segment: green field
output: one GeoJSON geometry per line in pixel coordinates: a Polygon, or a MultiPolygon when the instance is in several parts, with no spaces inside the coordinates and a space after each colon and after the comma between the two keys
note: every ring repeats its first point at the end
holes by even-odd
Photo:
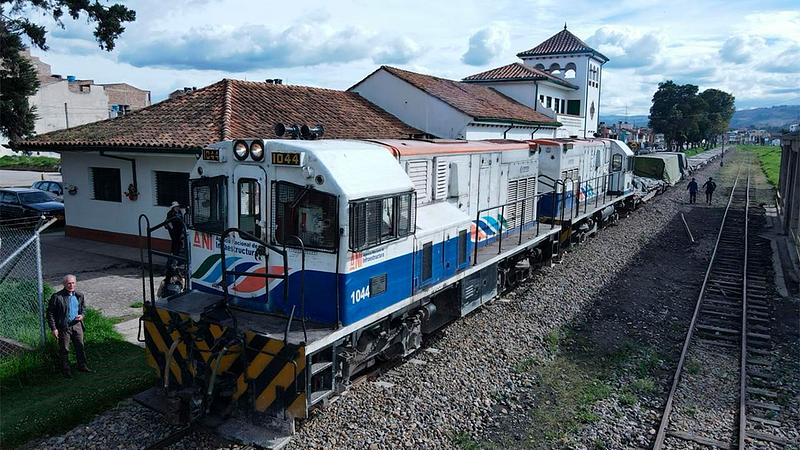
{"type": "Polygon", "coordinates": [[[47,347],[44,352],[33,352],[0,360],[0,446],[5,449],[18,446],[31,439],[61,433],[89,420],[96,415],[112,407],[122,400],[151,386],[154,381],[153,371],[145,364],[143,349],[127,342],[113,329],[114,322],[94,310],[88,309],[86,315],[86,331],[85,338],[88,363],[94,372],[89,374],[73,371],[74,379],[63,378],[58,367],[55,341],[49,336],[47,347]]]}
{"type": "Polygon", "coordinates": [[[0,157],[0,169],[36,170],[43,171],[57,171],[58,166],[60,163],[60,159],[56,158],[40,156],[9,155],[7,156],[0,157]]]}
{"type": "Polygon", "coordinates": [[[781,155],[781,148],[777,146],[738,145],[739,150],[755,153],[757,156],[762,169],[771,185],[777,187],[779,179],[781,155]]]}

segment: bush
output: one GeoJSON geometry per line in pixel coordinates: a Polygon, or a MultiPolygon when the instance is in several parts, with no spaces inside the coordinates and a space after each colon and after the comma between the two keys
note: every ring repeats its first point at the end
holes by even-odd
{"type": "Polygon", "coordinates": [[[9,155],[7,156],[0,157],[0,168],[9,169],[35,169],[47,171],[58,171],[56,170],[60,163],[60,159],[56,158],[40,156],[9,155]]]}

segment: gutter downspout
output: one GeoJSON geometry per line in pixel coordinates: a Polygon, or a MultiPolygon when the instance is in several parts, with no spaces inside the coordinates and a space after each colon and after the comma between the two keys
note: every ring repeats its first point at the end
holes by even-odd
{"type": "Polygon", "coordinates": [[[119,156],[105,154],[105,153],[102,149],[99,153],[101,157],[104,157],[121,160],[130,162],[131,164],[133,184],[135,191],[139,193],[138,188],[136,166],[136,160],[132,158],[128,158],[119,156]]]}
{"type": "Polygon", "coordinates": [[[538,81],[534,80],[535,91],[534,98],[534,110],[537,111],[538,111],[538,101],[539,103],[538,94],[538,81]]]}
{"type": "Polygon", "coordinates": [[[506,136],[508,131],[510,131],[514,126],[513,122],[511,122],[509,126],[503,133],[503,138],[504,140],[507,139],[506,136]]]}
{"type": "Polygon", "coordinates": [[[535,138],[534,136],[537,131],[542,127],[537,125],[531,133],[531,140],[534,140],[535,138]]]}

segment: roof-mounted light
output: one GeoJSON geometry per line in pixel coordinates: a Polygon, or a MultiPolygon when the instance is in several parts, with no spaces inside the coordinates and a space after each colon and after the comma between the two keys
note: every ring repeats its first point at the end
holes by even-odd
{"type": "Polygon", "coordinates": [[[242,161],[246,159],[248,155],[249,151],[246,141],[235,141],[233,149],[233,153],[237,160],[242,161]]]}
{"type": "Polygon", "coordinates": [[[249,149],[251,158],[255,161],[259,161],[263,160],[264,156],[264,147],[262,142],[256,140],[251,143],[249,149]]]}

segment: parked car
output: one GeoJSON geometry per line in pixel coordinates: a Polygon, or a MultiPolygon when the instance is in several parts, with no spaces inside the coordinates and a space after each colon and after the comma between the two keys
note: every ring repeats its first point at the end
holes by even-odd
{"type": "Polygon", "coordinates": [[[37,189],[27,188],[4,188],[0,190],[0,221],[11,219],[39,217],[43,215],[48,218],[56,218],[60,221],[64,221],[64,207],[63,203],[56,201],[47,193],[37,189]]]}
{"type": "Polygon", "coordinates": [[[55,198],[63,202],[63,197],[64,191],[62,182],[56,181],[46,181],[44,180],[33,183],[32,188],[44,191],[49,193],[55,198]]]}

